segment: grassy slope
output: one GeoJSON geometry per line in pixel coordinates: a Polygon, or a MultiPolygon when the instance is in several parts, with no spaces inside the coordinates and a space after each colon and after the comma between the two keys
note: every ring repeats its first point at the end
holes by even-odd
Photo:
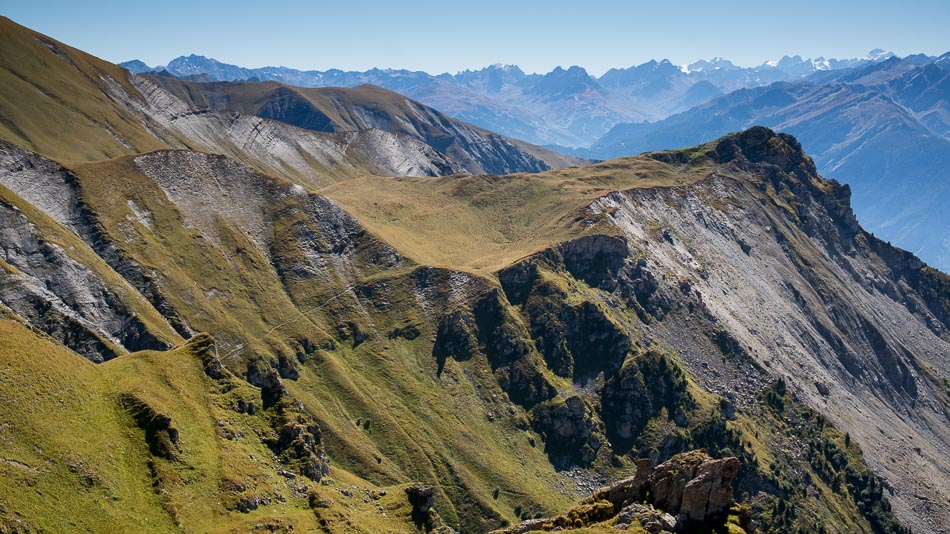
{"type": "Polygon", "coordinates": [[[304,479],[289,480],[277,474],[270,452],[257,438],[257,432],[267,432],[260,419],[229,410],[234,397],[253,399],[259,393],[247,384],[226,391],[206,377],[192,343],[167,352],[136,353],[98,366],[8,320],[0,320],[0,379],[3,409],[0,413],[0,528],[24,524],[43,531],[142,532],[246,532],[267,526],[300,531],[316,530],[321,519],[326,519],[330,532],[413,532],[403,485],[382,489],[337,469],[320,486],[304,479]],[[150,455],[143,432],[118,402],[124,394],[133,394],[158,412],[168,415],[181,435],[175,463],[150,455]],[[228,510],[226,480],[240,480],[274,502],[246,514],[228,510]],[[314,511],[309,508],[308,487],[325,506],[314,511]]]}
{"type": "Polygon", "coordinates": [[[486,274],[494,272],[525,256],[559,242],[586,234],[616,232],[613,228],[598,224],[585,213],[586,206],[593,200],[612,191],[640,187],[671,186],[691,183],[706,176],[714,168],[701,159],[690,167],[676,167],[645,157],[631,157],[581,168],[572,168],[537,174],[404,178],[365,177],[347,180],[325,189],[321,192],[341,203],[369,229],[419,263],[444,266],[486,274]]]}
{"type": "MultiPolygon", "coordinates": [[[[220,220],[218,245],[185,226],[183,213],[126,158],[76,166],[83,198],[98,213],[105,228],[121,249],[150,271],[159,273],[164,293],[194,328],[216,333],[225,361],[235,369],[259,356],[271,360],[298,352],[300,339],[309,339],[312,346],[324,346],[332,336],[331,350],[319,350],[300,371],[300,379],[286,381],[291,390],[322,423],[330,457],[342,467],[383,485],[419,481],[442,486],[437,496],[443,517],[452,524],[476,517],[503,517],[513,521],[513,508],[523,502],[552,512],[570,502],[573,487],[562,493],[551,491],[562,483],[540,449],[529,445],[530,434],[515,428],[515,421],[485,359],[449,364],[441,378],[436,375],[436,363],[430,352],[438,310],[425,312],[417,302],[411,265],[378,273],[368,268],[355,282],[385,292],[376,298],[391,304],[362,314],[350,294],[342,294],[343,284],[290,276],[278,277],[269,261],[233,222],[220,220]],[[370,333],[369,339],[354,348],[352,339],[341,339],[336,327],[351,320],[370,333]],[[407,323],[417,326],[423,334],[414,340],[388,339],[384,334],[407,323]],[[152,229],[147,228],[132,213],[127,201],[152,214],[152,229]],[[486,417],[487,410],[496,414],[494,423],[486,417]],[[493,488],[500,488],[498,499],[491,497],[493,488]]],[[[274,204],[275,242],[270,252],[276,261],[305,262],[294,232],[307,232],[305,213],[294,196],[274,204]]]]}
{"type": "Polygon", "coordinates": [[[441,377],[436,376],[434,363],[425,340],[412,341],[399,340],[384,344],[369,342],[354,350],[341,350],[308,367],[299,380],[290,384],[293,392],[319,417],[325,430],[329,455],[342,467],[384,484],[412,480],[439,485],[437,496],[439,512],[448,523],[456,525],[462,518],[471,523],[499,516],[512,520],[514,507],[527,503],[547,511],[557,510],[572,500],[573,489],[564,486],[540,448],[532,446],[529,439],[539,439],[534,434],[517,429],[515,418],[507,416],[508,404],[484,361],[449,362],[441,377]],[[491,495],[497,487],[500,496],[491,495]],[[495,413],[490,420],[487,411],[495,413]]]}
{"type": "Polygon", "coordinates": [[[174,522],[163,512],[157,496],[151,491],[144,444],[134,442],[128,419],[106,393],[109,384],[102,369],[60,346],[38,337],[18,323],[4,320],[0,322],[2,370],[0,377],[3,405],[0,415],[2,431],[0,471],[4,488],[0,496],[7,522],[16,515],[34,526],[56,531],[105,531],[115,527],[125,531],[157,532],[174,530],[174,522]]]}
{"type": "Polygon", "coordinates": [[[18,25],[4,17],[0,17],[0,31],[4,43],[0,50],[0,130],[0,136],[17,144],[56,159],[80,161],[108,158],[130,153],[153,150],[167,146],[147,132],[136,117],[116,106],[101,90],[106,78],[122,85],[130,95],[139,94],[129,83],[125,70],[18,25]],[[125,141],[125,147],[110,131],[125,141]]]}
{"type": "Polygon", "coordinates": [[[292,338],[311,339],[319,345],[321,328],[305,318],[283,325],[279,336],[268,336],[273,328],[299,315],[262,252],[243,231],[223,222],[218,233],[220,245],[216,245],[185,224],[185,216],[148,177],[141,174],[129,157],[75,167],[83,198],[99,216],[101,222],[121,249],[147,271],[156,273],[167,297],[177,310],[187,310],[187,319],[193,329],[224,334],[218,342],[227,351],[272,354],[276,351],[294,352],[282,339],[292,338]],[[155,223],[150,229],[137,218],[129,205],[129,200],[150,214],[155,223]],[[239,340],[250,344],[238,349],[239,340]]]}

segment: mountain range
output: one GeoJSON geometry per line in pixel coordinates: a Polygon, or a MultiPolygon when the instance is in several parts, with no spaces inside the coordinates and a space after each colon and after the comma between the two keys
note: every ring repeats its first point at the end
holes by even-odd
{"type": "Polygon", "coordinates": [[[950,194],[950,53],[936,58],[917,56],[890,59],[873,65],[798,82],[783,82],[764,87],[737,91],[656,123],[617,125],[584,154],[590,157],[607,158],[673,146],[684,146],[702,142],[758,123],[795,135],[814,158],[820,172],[849,184],[854,192],[854,207],[863,225],[873,230],[877,235],[911,249],[945,272],[950,269],[950,216],[943,207],[950,194]]]}
{"type": "MultiPolygon", "coordinates": [[[[569,157],[465,123],[417,101],[380,87],[302,88],[275,81],[207,82],[131,72],[0,17],[0,431],[0,532],[199,532],[462,533],[550,531],[602,534],[627,531],[939,533],[950,517],[950,277],[863,229],[851,209],[849,186],[823,177],[796,138],[758,125],[697,144],[596,163],[569,157]]],[[[594,90],[568,68],[537,99],[594,90]]]]}
{"type": "Polygon", "coordinates": [[[372,82],[432,105],[454,117],[518,138],[531,140],[582,158],[600,160],[671,147],[697,144],[759,123],[797,136],[815,159],[820,172],[853,186],[855,210],[864,225],[883,238],[913,251],[943,271],[950,271],[950,223],[939,205],[947,195],[948,121],[947,55],[936,57],[917,55],[901,58],[877,49],[861,59],[839,60],[787,58],[746,69],[721,58],[678,67],[667,61],[654,61],[626,69],[611,69],[597,79],[578,67],[558,68],[546,74],[526,74],[515,66],[495,65],[480,70],[433,76],[423,72],[374,69],[366,72],[304,71],[274,67],[246,69],[195,55],[179,57],[164,67],[152,68],[137,60],[122,64],[136,72],[157,72],[190,80],[286,80],[304,86],[351,86],[372,82]]]}
{"type": "Polygon", "coordinates": [[[739,88],[755,87],[782,80],[793,80],[819,72],[849,68],[879,61],[894,54],[875,49],[864,58],[847,60],[803,59],[797,55],[747,69],[720,58],[677,67],[667,60],[649,62],[628,68],[610,70],[599,77],[592,76],[581,67],[557,68],[547,74],[527,74],[515,65],[493,65],[479,70],[435,75],[419,71],[373,69],[363,72],[333,70],[323,71],[303,71],[282,67],[244,68],[194,54],[173,59],[166,66],[150,67],[137,59],[119,64],[135,73],[160,72],[195,81],[276,81],[302,87],[350,87],[366,84],[381,86],[418,100],[461,120],[529,142],[574,147],[588,147],[617,123],[660,119],[739,88]]]}

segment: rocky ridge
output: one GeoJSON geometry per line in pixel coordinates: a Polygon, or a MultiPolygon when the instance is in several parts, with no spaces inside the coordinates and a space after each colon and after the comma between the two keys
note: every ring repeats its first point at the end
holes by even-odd
{"type": "Polygon", "coordinates": [[[465,172],[528,172],[582,163],[577,159],[467,125],[402,96],[377,88],[354,89],[342,95],[331,91],[302,89],[276,84],[230,84],[222,90],[238,92],[225,98],[206,98],[200,93],[213,87],[191,86],[186,90],[175,80],[136,75],[2,18],[9,53],[0,57],[4,80],[12,99],[5,104],[4,138],[48,156],[65,160],[86,161],[165,149],[194,149],[228,155],[267,173],[282,176],[313,186],[325,185],[355,174],[434,176],[465,172]],[[323,110],[336,117],[347,116],[357,120],[330,129],[316,128],[286,109],[309,113],[318,99],[323,110]],[[43,110],[63,116],[66,131],[51,122],[43,110]],[[383,104],[375,109],[361,101],[368,100],[383,104]],[[244,105],[258,97],[257,105],[244,105]],[[60,80],[52,87],[50,80],[60,80]]]}
{"type": "MultiPolygon", "coordinates": [[[[812,162],[804,156],[794,139],[758,127],[718,142],[715,154],[727,165],[763,176],[762,182],[739,182],[720,173],[684,190],[647,190],[612,193],[592,205],[593,211],[607,215],[620,230],[632,257],[645,257],[617,273],[619,278],[656,281],[636,290],[637,304],[653,318],[646,328],[681,353],[687,368],[713,391],[742,397],[759,389],[752,369],[749,383],[704,356],[710,350],[681,333],[698,327],[722,337],[708,336],[725,358],[749,359],[760,369],[785,378],[795,394],[859,440],[873,466],[895,487],[894,503],[904,518],[942,517],[935,503],[945,499],[940,475],[923,483],[918,473],[947,473],[946,392],[937,377],[946,376],[948,347],[944,309],[915,288],[928,271],[919,263],[910,269],[877,240],[859,228],[847,204],[848,186],[818,181],[812,162]],[[713,320],[709,322],[665,311],[687,304],[713,320]],[[779,201],[773,208],[759,209],[766,197],[779,201]],[[920,450],[908,458],[907,450],[920,450]]],[[[913,525],[916,531],[932,529],[936,523],[913,525]]]]}
{"type": "Polygon", "coordinates": [[[950,102],[950,70],[936,58],[913,56],[902,59],[894,58],[838,74],[729,93],[683,113],[649,124],[634,123],[616,126],[586,152],[586,157],[608,158],[705,142],[712,136],[719,136],[760,124],[796,136],[814,160],[821,174],[852,186],[852,204],[865,229],[916,254],[938,269],[950,271],[950,251],[944,237],[950,230],[950,221],[939,203],[949,194],[946,173],[950,158],[950,120],[946,111],[950,102]],[[936,231],[920,231],[929,227],[936,231]]]}

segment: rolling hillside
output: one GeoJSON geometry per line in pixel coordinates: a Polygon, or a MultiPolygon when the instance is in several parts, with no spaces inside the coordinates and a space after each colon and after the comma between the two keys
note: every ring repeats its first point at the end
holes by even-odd
{"type": "Polygon", "coordinates": [[[944,504],[950,496],[950,389],[950,278],[863,230],[851,212],[848,187],[822,177],[795,138],[758,127],[692,147],[537,173],[449,175],[467,153],[480,165],[490,164],[464,136],[489,135],[378,88],[309,91],[272,83],[204,84],[127,73],[4,20],[2,82],[19,88],[31,106],[7,100],[0,109],[0,250],[0,531],[304,532],[488,532],[559,514],[574,518],[567,531],[602,532],[618,524],[593,512],[605,505],[584,501],[598,487],[702,450],[732,467],[728,515],[676,520],[681,530],[746,532],[755,525],[774,532],[938,533],[950,520],[944,504]],[[391,176],[407,163],[433,166],[419,176],[391,176]],[[45,117],[63,113],[64,135],[45,117]]]}

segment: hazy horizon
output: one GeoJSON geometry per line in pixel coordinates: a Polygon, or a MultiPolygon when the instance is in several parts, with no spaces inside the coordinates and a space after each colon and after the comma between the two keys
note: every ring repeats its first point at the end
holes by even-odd
{"type": "Polygon", "coordinates": [[[80,7],[62,0],[38,0],[27,3],[4,3],[1,13],[14,21],[116,63],[138,58],[151,66],[164,65],[175,57],[197,54],[244,67],[284,66],[301,70],[367,70],[372,68],[418,70],[436,74],[478,69],[495,64],[514,64],[529,73],[546,73],[557,67],[581,66],[593,75],[667,58],[677,66],[721,56],[744,68],[789,56],[848,59],[863,57],[875,47],[903,56],[919,53],[938,56],[950,50],[950,41],[945,30],[950,20],[950,3],[928,0],[901,9],[881,1],[828,3],[809,0],[798,3],[777,18],[770,3],[740,1],[724,7],[694,0],[671,3],[598,0],[582,3],[564,0],[518,3],[487,0],[476,5],[457,5],[425,0],[397,4],[372,0],[341,5],[335,2],[283,3],[273,9],[262,9],[253,1],[230,2],[224,8],[208,3],[164,2],[161,7],[105,1],[88,2],[80,7]]]}
{"type": "MultiPolygon", "coordinates": [[[[495,63],[477,66],[471,66],[457,71],[426,71],[422,69],[407,69],[396,66],[388,67],[371,67],[367,69],[353,69],[338,67],[331,67],[324,69],[314,69],[291,67],[274,63],[263,65],[245,65],[227,62],[198,52],[194,52],[187,54],[182,54],[156,64],[145,62],[151,68],[166,67],[172,60],[193,55],[251,70],[266,68],[291,68],[302,71],[327,71],[333,69],[345,71],[364,71],[376,68],[383,70],[404,70],[426,72],[432,75],[450,74],[454,75],[467,71],[476,71],[495,66],[502,67],[509,66],[521,68],[527,74],[545,74],[557,68],[568,69],[577,66],[585,69],[588,73],[599,77],[612,68],[622,69],[639,66],[652,60],[657,62],[668,61],[668,58],[653,58],[641,63],[629,65],[617,65],[600,72],[594,72],[580,65],[555,65],[547,71],[529,71],[516,64],[510,63],[495,63]]],[[[688,66],[699,61],[709,61],[717,59],[729,60],[738,67],[745,68],[762,66],[765,62],[752,65],[744,65],[736,62],[727,57],[715,56],[711,57],[700,58],[684,63],[670,62],[678,67],[688,66]]],[[[864,54],[852,57],[844,57],[824,56],[824,59],[836,59],[840,60],[859,59],[868,55],[873,49],[864,54]]],[[[818,59],[790,53],[784,55],[790,57],[801,56],[803,60],[818,59]]],[[[134,57],[113,62],[117,64],[141,59],[134,57]]],[[[770,61],[778,61],[783,57],[777,57],[770,61]]],[[[941,54],[930,54],[936,56],[941,54]]],[[[881,49],[886,52],[891,51],[881,49]]]]}

